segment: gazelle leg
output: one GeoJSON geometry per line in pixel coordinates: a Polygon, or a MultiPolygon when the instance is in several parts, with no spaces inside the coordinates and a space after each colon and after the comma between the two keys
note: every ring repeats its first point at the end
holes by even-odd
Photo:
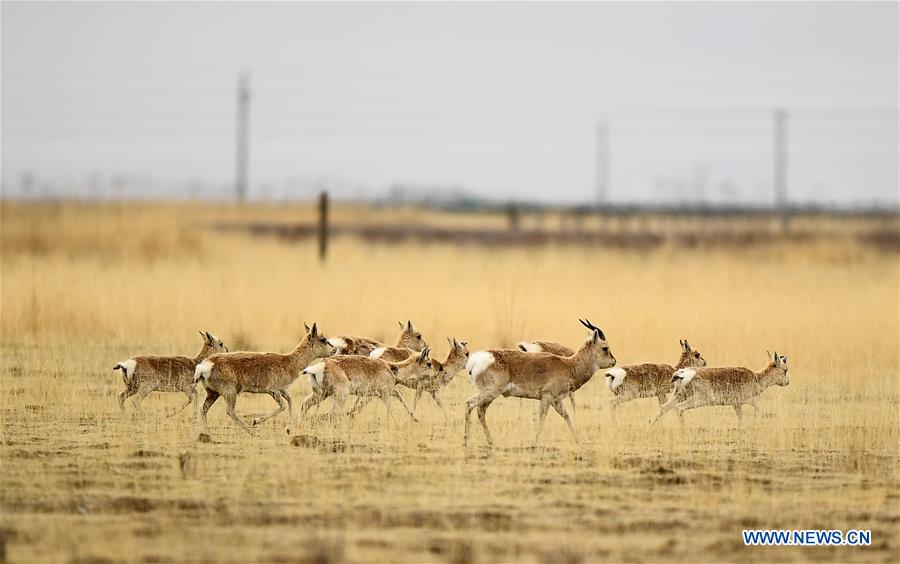
{"type": "Polygon", "coordinates": [[[381,394],[382,403],[384,403],[386,411],[387,425],[390,426],[392,422],[391,415],[391,402],[392,392],[385,392],[381,394]]]}
{"type": "Polygon", "coordinates": [[[184,392],[188,397],[187,401],[179,408],[175,410],[166,417],[169,418],[174,417],[195,401],[197,396],[196,387],[192,387],[188,390],[184,390],[184,392]]]}
{"type": "Polygon", "coordinates": [[[609,399],[610,414],[611,420],[615,421],[617,406],[630,400],[631,398],[624,396],[620,395],[616,395],[609,399]]]}
{"type": "Polygon", "coordinates": [[[738,421],[738,427],[739,429],[742,425],[742,421],[743,417],[742,412],[742,406],[740,405],[734,405],[733,408],[737,417],[738,421]]]}
{"type": "Polygon", "coordinates": [[[280,391],[270,391],[269,394],[277,403],[278,407],[270,413],[260,418],[256,418],[252,420],[251,425],[254,427],[281,413],[286,408],[285,402],[282,397],[280,391]]]}
{"type": "Polygon", "coordinates": [[[355,401],[352,407],[347,413],[348,417],[353,417],[357,415],[362,409],[372,401],[373,397],[369,396],[361,397],[363,396],[357,396],[355,401]]]}
{"type": "Polygon", "coordinates": [[[481,403],[478,408],[478,414],[479,420],[482,426],[485,436],[489,446],[493,446],[493,441],[489,430],[486,421],[486,413],[487,409],[492,402],[495,398],[493,397],[481,403]]]}
{"type": "Polygon", "coordinates": [[[412,410],[408,407],[399,391],[396,388],[392,390],[391,395],[397,399],[406,410],[409,414],[412,420],[416,422],[419,421],[412,410]]]}
{"type": "Polygon", "coordinates": [[[413,404],[412,411],[414,417],[417,410],[417,406],[420,398],[423,392],[423,390],[421,387],[417,387],[416,390],[413,401],[413,404]]]}
{"type": "MultiPolygon", "coordinates": [[[[463,446],[467,445],[470,432],[471,417],[471,412],[479,407],[479,417],[489,444],[493,444],[484,418],[484,414],[481,409],[481,405],[485,403],[490,404],[499,394],[480,392],[466,400],[466,406],[464,432],[464,441],[463,446]]],[[[485,412],[488,407],[484,407],[485,412]]]]}
{"type": "Polygon", "coordinates": [[[445,406],[440,398],[439,391],[435,390],[430,392],[433,398],[436,403],[441,409],[443,414],[445,427],[449,426],[449,420],[447,411],[445,406]]]}
{"type": "Polygon", "coordinates": [[[207,419],[207,413],[210,408],[221,395],[211,390],[207,390],[207,395],[201,410],[202,418],[203,432],[208,435],[209,433],[209,429],[207,419]]]}
{"type": "Polygon", "coordinates": [[[223,395],[226,403],[226,412],[233,421],[241,428],[249,434],[251,434],[251,428],[244,423],[236,413],[235,409],[237,394],[233,392],[227,394],[223,395]]]}
{"type": "Polygon", "coordinates": [[[294,422],[294,409],[293,400],[289,393],[285,390],[280,390],[280,394],[282,398],[286,401],[289,413],[288,424],[286,428],[286,432],[289,436],[292,432],[292,426],[294,422]]]}
{"type": "Polygon", "coordinates": [[[541,396],[537,424],[537,429],[534,441],[534,446],[536,446],[542,431],[544,422],[551,403],[551,396],[546,393],[541,396]]]}
{"type": "Polygon", "coordinates": [[[301,401],[299,417],[302,421],[310,407],[317,406],[328,397],[328,394],[314,390],[301,401]]]}
{"type": "Polygon", "coordinates": [[[564,419],[568,426],[571,432],[576,443],[579,442],[577,434],[572,421],[561,399],[557,398],[551,403],[556,412],[564,419]]]}
{"type": "Polygon", "coordinates": [[[672,392],[668,397],[667,401],[661,405],[659,410],[657,414],[650,420],[650,424],[652,424],[659,420],[666,412],[672,409],[676,406],[677,400],[674,388],[672,392]]]}
{"type": "Polygon", "coordinates": [[[133,401],[135,407],[138,412],[143,415],[143,411],[141,407],[141,403],[146,397],[150,393],[154,390],[154,386],[145,384],[138,388],[135,399],[133,401]]]}
{"type": "Polygon", "coordinates": [[[125,412],[125,407],[124,403],[126,399],[132,396],[137,390],[131,387],[126,387],[126,389],[121,392],[118,396],[118,400],[120,408],[123,413],[125,412]]]}

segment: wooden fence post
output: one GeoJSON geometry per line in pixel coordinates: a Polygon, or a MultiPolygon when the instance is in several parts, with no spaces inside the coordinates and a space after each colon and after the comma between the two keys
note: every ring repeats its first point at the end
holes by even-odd
{"type": "Polygon", "coordinates": [[[328,225],[328,195],[326,191],[321,191],[319,198],[319,219],[318,232],[319,254],[320,262],[325,263],[327,254],[329,232],[328,225]]]}

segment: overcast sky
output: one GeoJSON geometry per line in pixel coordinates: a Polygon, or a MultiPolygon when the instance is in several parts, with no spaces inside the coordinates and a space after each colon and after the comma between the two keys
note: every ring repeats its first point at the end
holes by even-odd
{"type": "Polygon", "coordinates": [[[357,185],[373,194],[394,182],[431,186],[457,186],[488,197],[590,202],[595,193],[595,124],[599,118],[610,124],[610,199],[619,200],[737,199],[767,202],[771,192],[772,110],[780,106],[789,110],[789,186],[794,200],[898,202],[898,3],[670,3],[538,4],[34,3],[2,2],[2,164],[5,190],[11,194],[24,172],[80,184],[92,173],[231,182],[234,168],[235,84],[241,69],[251,70],[251,189],[273,195],[318,181],[357,185]]]}

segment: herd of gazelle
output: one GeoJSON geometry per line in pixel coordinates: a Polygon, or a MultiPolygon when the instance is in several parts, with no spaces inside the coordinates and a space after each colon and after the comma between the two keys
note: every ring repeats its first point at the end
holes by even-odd
{"type": "Polygon", "coordinates": [[[705,358],[685,340],[680,341],[681,353],[677,365],[649,364],[618,366],[602,330],[586,320],[579,320],[589,331],[589,336],[576,351],[549,340],[521,342],[516,349],[488,349],[469,354],[466,342],[448,338],[450,353],[444,362],[431,359],[428,345],[410,320],[403,324],[393,347],[365,337],[343,336],[327,338],[313,323],[297,346],[290,353],[230,352],[221,340],[208,332],[200,332],[204,342],[197,356],[136,356],[115,365],[114,370],[121,370],[126,389],[118,396],[120,406],[124,411],[124,401],[132,395],[138,412],[142,401],[152,391],[183,392],[188,399],[172,416],[197,400],[196,384],[201,382],[207,394],[201,409],[203,432],[209,433],[207,414],[211,406],[222,396],[228,416],[245,431],[289,409],[288,434],[295,422],[293,401],[288,389],[302,373],[307,375],[311,391],[300,403],[300,418],[328,397],[333,398],[333,414],[342,416],[347,398],[352,394],[357,398],[349,414],[354,415],[375,397],[384,403],[390,421],[391,398],[397,399],[413,419],[421,394],[429,393],[448,419],[440,394],[458,372],[465,369],[477,392],[466,401],[464,444],[468,443],[472,410],[476,411],[488,443],[493,443],[485,418],[488,407],[500,396],[534,399],[540,402],[535,443],[551,406],[565,421],[577,441],[575,426],[563,402],[568,396],[574,410],[574,394],[599,370],[604,370],[605,383],[613,395],[609,403],[614,416],[617,405],[634,399],[656,397],[661,407],[651,423],[673,408],[680,416],[687,410],[704,406],[732,406],[740,422],[744,403],[757,408],[757,397],[771,385],[788,386],[787,357],[769,353],[769,364],[759,373],[746,368],[707,368],[705,358]],[[277,403],[275,410],[246,424],[234,410],[239,393],[269,394],[277,403]],[[415,399],[410,410],[397,388],[403,386],[415,389],[415,399]]]}

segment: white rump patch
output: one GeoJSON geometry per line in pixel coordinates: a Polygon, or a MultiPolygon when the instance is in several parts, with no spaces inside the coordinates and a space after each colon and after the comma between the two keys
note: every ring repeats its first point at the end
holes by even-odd
{"type": "Polygon", "coordinates": [[[387,349],[387,347],[378,347],[369,353],[369,357],[374,358],[380,358],[384,354],[387,349]]]}
{"type": "Polygon", "coordinates": [[[118,363],[118,366],[120,366],[124,369],[123,378],[127,386],[131,382],[135,372],[136,366],[136,361],[133,359],[129,359],[118,363]]]}
{"type": "Polygon", "coordinates": [[[678,388],[682,389],[690,383],[697,373],[693,368],[684,368],[676,371],[673,376],[673,380],[678,388]]]}
{"type": "Polygon", "coordinates": [[[470,356],[469,360],[467,361],[466,368],[474,383],[474,379],[486,370],[495,360],[493,354],[488,351],[478,351],[470,356]]]}
{"type": "Polygon", "coordinates": [[[309,376],[309,382],[311,387],[315,388],[321,385],[325,374],[325,362],[319,362],[309,366],[302,371],[309,376]]]}
{"type": "Polygon", "coordinates": [[[194,377],[194,383],[198,382],[203,379],[204,383],[208,378],[214,366],[212,362],[208,359],[203,361],[196,367],[194,377]]]}
{"type": "Polygon", "coordinates": [[[518,345],[519,349],[525,352],[534,353],[538,353],[543,352],[543,348],[539,344],[530,342],[519,342],[518,345]]]}
{"type": "Polygon", "coordinates": [[[625,369],[618,367],[614,367],[605,371],[605,377],[608,388],[614,392],[618,387],[622,385],[627,375],[627,373],[625,369]]]}
{"type": "Polygon", "coordinates": [[[342,354],[343,350],[347,348],[347,344],[346,340],[338,337],[332,337],[327,340],[330,345],[336,349],[335,354],[342,354]]]}

